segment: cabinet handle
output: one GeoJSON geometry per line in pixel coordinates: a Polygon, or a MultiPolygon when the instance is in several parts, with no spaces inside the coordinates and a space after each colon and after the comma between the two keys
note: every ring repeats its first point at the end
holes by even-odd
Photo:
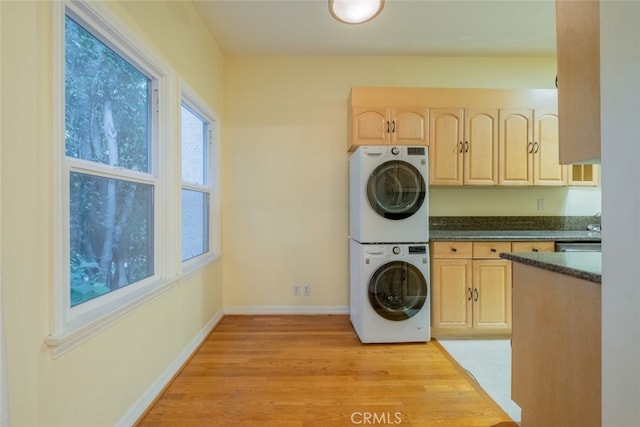
{"type": "Polygon", "coordinates": [[[471,301],[472,299],[472,290],[473,289],[469,288],[468,289],[469,294],[468,301],[471,301]]]}
{"type": "Polygon", "coordinates": [[[532,248],[532,252],[539,252],[539,249],[537,248],[532,248]]]}
{"type": "Polygon", "coordinates": [[[457,252],[457,248],[453,247],[451,249],[452,252],[457,252]]]}
{"type": "Polygon", "coordinates": [[[475,297],[474,301],[476,301],[477,302],[479,298],[479,293],[477,288],[474,289],[475,297]]]}
{"type": "Polygon", "coordinates": [[[395,120],[393,121],[392,122],[392,128],[391,132],[394,133],[395,133],[396,129],[396,124],[395,120]]]}
{"type": "Polygon", "coordinates": [[[465,147],[464,151],[466,154],[469,150],[469,142],[467,141],[465,141],[465,147]]]}
{"type": "Polygon", "coordinates": [[[534,149],[533,153],[536,154],[537,154],[539,150],[539,146],[538,142],[534,142],[533,147],[534,145],[534,149]]]}
{"type": "Polygon", "coordinates": [[[390,122],[388,121],[386,121],[387,127],[387,133],[390,133],[390,122]]]}
{"type": "Polygon", "coordinates": [[[463,153],[464,151],[464,145],[463,141],[460,141],[459,144],[460,146],[459,153],[463,153]]]}
{"type": "Polygon", "coordinates": [[[496,253],[497,251],[497,249],[496,248],[492,248],[489,250],[493,253],[496,253]]]}
{"type": "Polygon", "coordinates": [[[530,155],[533,151],[533,143],[531,142],[529,142],[528,145],[529,146],[528,153],[530,153],[530,155]]]}

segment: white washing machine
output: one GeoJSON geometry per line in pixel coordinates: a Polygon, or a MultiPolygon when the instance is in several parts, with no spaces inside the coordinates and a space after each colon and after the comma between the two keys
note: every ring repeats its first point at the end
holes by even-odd
{"type": "Polygon", "coordinates": [[[361,243],[399,243],[428,242],[428,152],[427,147],[391,146],[361,146],[349,157],[350,179],[350,238],[361,243]]]}
{"type": "Polygon", "coordinates": [[[429,270],[429,244],[362,244],[350,239],[350,316],[351,322],[361,342],[370,343],[423,342],[430,340],[430,301],[429,270]]]}

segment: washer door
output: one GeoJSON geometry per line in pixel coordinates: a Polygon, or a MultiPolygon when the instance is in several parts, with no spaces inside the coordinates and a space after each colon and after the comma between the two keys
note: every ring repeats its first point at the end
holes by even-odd
{"type": "Polygon", "coordinates": [[[378,268],[369,281],[368,292],[369,301],[373,309],[381,316],[389,320],[400,321],[408,319],[416,315],[422,308],[426,301],[428,289],[426,280],[420,270],[410,263],[399,261],[393,261],[378,268]]]}
{"type": "Polygon", "coordinates": [[[367,186],[367,195],[370,205],[377,213],[385,218],[393,220],[401,220],[409,217],[418,211],[425,201],[426,187],[425,181],[421,173],[412,165],[404,161],[396,160],[383,163],[374,170],[369,178],[367,186]]]}

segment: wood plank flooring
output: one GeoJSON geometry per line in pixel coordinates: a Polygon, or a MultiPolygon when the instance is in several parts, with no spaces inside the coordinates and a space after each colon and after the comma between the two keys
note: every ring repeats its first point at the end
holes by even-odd
{"type": "Polygon", "coordinates": [[[346,316],[270,316],[226,316],[140,421],[138,426],[274,426],[321,427],[368,425],[430,426],[444,427],[513,427],[517,426],[436,342],[401,344],[360,344],[346,316]]]}

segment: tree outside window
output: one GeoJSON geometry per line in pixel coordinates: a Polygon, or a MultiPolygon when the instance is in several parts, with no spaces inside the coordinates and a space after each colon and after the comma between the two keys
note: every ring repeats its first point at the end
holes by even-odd
{"type": "Polygon", "coordinates": [[[70,307],[77,305],[137,282],[154,274],[154,194],[155,188],[151,165],[152,80],[137,68],[67,15],[65,21],[65,153],[68,166],[69,190],[70,307]]]}

